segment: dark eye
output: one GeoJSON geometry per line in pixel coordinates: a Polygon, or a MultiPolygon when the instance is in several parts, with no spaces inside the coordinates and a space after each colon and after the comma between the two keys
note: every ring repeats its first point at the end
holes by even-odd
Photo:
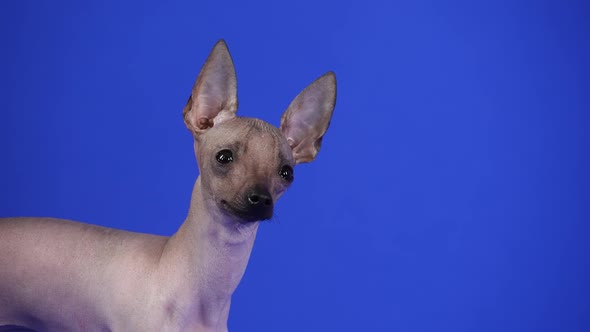
{"type": "Polygon", "coordinates": [[[285,165],[280,169],[279,174],[285,181],[292,182],[294,178],[293,169],[292,167],[288,165],[285,165]]]}
{"type": "Polygon", "coordinates": [[[233,153],[228,149],[223,149],[216,154],[216,160],[221,164],[227,164],[233,161],[233,153]]]}

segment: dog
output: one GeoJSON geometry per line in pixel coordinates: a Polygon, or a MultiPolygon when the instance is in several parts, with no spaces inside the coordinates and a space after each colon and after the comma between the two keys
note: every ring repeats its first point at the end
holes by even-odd
{"type": "Polygon", "coordinates": [[[293,166],[314,160],[330,123],[336,100],[336,77],[331,71],[317,79],[296,96],[282,116],[280,128],[256,118],[238,117],[236,113],[238,105],[235,68],[226,43],[221,39],[212,49],[197,78],[183,113],[185,125],[194,137],[194,149],[199,171],[192,193],[188,215],[176,233],[169,237],[130,232],[71,221],[51,218],[0,218],[0,331],[227,331],[227,323],[232,295],[245,271],[260,222],[272,218],[274,204],[294,180],[293,166]]]}

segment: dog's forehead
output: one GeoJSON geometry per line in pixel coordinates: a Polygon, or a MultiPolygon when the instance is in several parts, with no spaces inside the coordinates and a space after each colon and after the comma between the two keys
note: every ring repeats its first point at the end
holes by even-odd
{"type": "Polygon", "coordinates": [[[243,117],[237,117],[221,123],[217,127],[213,127],[207,139],[216,142],[212,145],[217,149],[224,148],[238,148],[243,151],[250,151],[249,153],[263,154],[273,150],[277,151],[281,159],[287,162],[293,162],[289,146],[281,131],[276,127],[269,123],[259,119],[243,117]]]}
{"type": "Polygon", "coordinates": [[[209,131],[211,134],[209,139],[214,139],[218,142],[221,142],[233,140],[238,140],[242,142],[249,140],[260,138],[265,139],[263,138],[279,139],[282,135],[279,129],[262,120],[253,118],[235,117],[235,118],[227,120],[219,124],[217,124],[209,131]]]}

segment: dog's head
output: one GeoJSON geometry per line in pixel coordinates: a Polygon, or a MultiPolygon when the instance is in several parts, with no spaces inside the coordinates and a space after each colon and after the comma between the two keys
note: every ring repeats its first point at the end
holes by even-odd
{"type": "Polygon", "coordinates": [[[335,104],[336,92],[336,81],[334,73],[328,72],[313,82],[294,99],[282,116],[280,128],[258,119],[235,116],[238,107],[235,70],[226,43],[222,40],[215,45],[198,76],[190,97],[183,111],[185,124],[195,138],[195,152],[200,170],[202,187],[207,196],[225,213],[244,222],[270,219],[273,214],[274,203],[294,180],[293,168],[297,164],[314,160],[320,148],[322,139],[329,125],[335,104]]]}

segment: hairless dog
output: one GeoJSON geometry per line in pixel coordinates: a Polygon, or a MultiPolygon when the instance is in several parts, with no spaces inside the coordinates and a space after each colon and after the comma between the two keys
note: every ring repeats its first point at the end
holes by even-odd
{"type": "Polygon", "coordinates": [[[49,218],[14,218],[0,219],[0,331],[227,331],[227,322],[232,294],[244,274],[260,221],[272,218],[274,204],[294,179],[293,166],[314,160],[330,122],[336,99],[336,80],[333,72],[328,72],[313,82],[294,99],[282,116],[279,129],[259,119],[236,116],[237,106],[236,75],[231,57],[224,41],[220,40],[214,47],[199,74],[183,113],[186,126],[194,137],[194,149],[200,173],[194,185],[188,215],[176,233],[170,237],[135,233],[65,220],[49,218]]]}

